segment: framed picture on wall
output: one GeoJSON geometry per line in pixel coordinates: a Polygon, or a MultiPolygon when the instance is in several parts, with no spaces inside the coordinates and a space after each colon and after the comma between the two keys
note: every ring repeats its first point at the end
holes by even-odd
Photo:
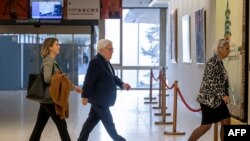
{"type": "Polygon", "coordinates": [[[196,63],[201,64],[199,63],[204,64],[205,62],[205,13],[203,8],[201,9],[200,9],[196,11],[195,12],[195,29],[196,45],[196,63]]]}
{"type": "Polygon", "coordinates": [[[189,63],[193,62],[191,60],[191,49],[190,45],[191,47],[190,42],[191,44],[190,35],[190,16],[188,15],[186,15],[182,17],[182,40],[183,56],[183,62],[185,63],[189,63]]]}
{"type": "Polygon", "coordinates": [[[170,14],[170,46],[171,60],[173,63],[177,63],[177,57],[178,59],[177,52],[178,52],[177,47],[177,9],[173,9],[170,14]]]}

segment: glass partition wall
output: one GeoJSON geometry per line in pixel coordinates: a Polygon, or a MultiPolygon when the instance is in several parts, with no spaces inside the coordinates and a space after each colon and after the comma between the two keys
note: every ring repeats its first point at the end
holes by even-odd
{"type": "MultiPolygon", "coordinates": [[[[14,89],[10,86],[0,86],[1,90],[9,90],[26,89],[28,82],[28,77],[30,73],[38,73],[40,70],[42,60],[40,54],[40,50],[42,45],[45,38],[50,37],[55,37],[59,39],[60,49],[60,53],[57,57],[57,61],[64,73],[66,73],[75,84],[82,85],[91,56],[91,35],[88,29],[81,33],[77,32],[78,33],[72,33],[72,31],[68,31],[69,33],[62,32],[58,29],[54,28],[54,33],[49,33],[53,31],[43,29],[43,33],[30,34],[26,33],[20,33],[16,34],[10,33],[6,34],[0,34],[0,39],[4,37],[4,40],[0,40],[0,48],[4,48],[5,51],[0,52],[0,56],[6,55],[9,56],[13,56],[13,50],[11,53],[12,48],[17,48],[17,57],[10,57],[11,60],[18,60],[18,64],[14,73],[17,74],[16,78],[13,78],[13,81],[20,81],[14,89]],[[13,40],[14,37],[17,40],[13,40]],[[9,44],[15,42],[15,44],[9,44]],[[8,45],[8,47],[4,46],[8,45]]],[[[4,73],[9,71],[9,67],[6,67],[6,69],[1,69],[0,72],[4,73]]],[[[2,63],[1,64],[1,68],[3,68],[2,63]]],[[[9,81],[7,80],[1,80],[4,81],[9,81]]],[[[8,64],[11,66],[13,64],[8,64]]]]}
{"type": "MultiPolygon", "coordinates": [[[[105,20],[105,34],[104,32],[105,37],[113,41],[114,49],[114,53],[111,62],[113,65],[117,74],[126,82],[130,83],[133,89],[149,89],[150,85],[150,79],[151,75],[150,70],[153,69],[153,77],[157,78],[162,67],[165,67],[166,55],[166,45],[161,43],[166,40],[166,34],[162,34],[166,31],[166,9],[152,8],[131,8],[129,9],[123,9],[123,15],[122,20],[118,19],[109,19],[105,20]]],[[[17,85],[19,89],[24,89],[27,87],[28,75],[31,73],[35,73],[39,72],[41,64],[40,49],[45,38],[50,37],[57,37],[59,40],[61,48],[61,52],[57,59],[64,72],[68,74],[71,80],[76,84],[82,85],[90,59],[96,54],[96,44],[99,38],[99,33],[102,29],[99,31],[99,26],[42,26],[38,28],[23,26],[21,27],[1,26],[0,31],[5,34],[0,34],[0,49],[3,45],[3,42],[10,42],[6,45],[12,45],[18,49],[15,50],[18,58],[10,58],[18,60],[16,63],[16,68],[12,69],[17,76],[14,80],[18,81],[17,85]],[[7,38],[1,39],[3,36],[10,36],[7,38]]],[[[159,89],[159,81],[153,81],[153,89],[159,89]]],[[[5,52],[1,51],[0,56],[6,55],[7,50],[11,48],[9,47],[4,48],[5,52]]],[[[6,69],[1,69],[0,74],[4,75],[3,71],[7,73],[10,68],[6,67],[6,69]]],[[[12,56],[12,52],[10,49],[10,54],[6,56],[12,56]]],[[[0,86],[0,90],[7,90],[5,89],[0,86]]]]}
{"type": "MultiPolygon", "coordinates": [[[[160,61],[166,58],[160,58],[160,25],[165,26],[167,24],[160,21],[160,14],[161,10],[159,8],[155,9],[152,8],[148,9],[139,8],[139,9],[134,8],[132,9],[123,9],[123,16],[122,21],[119,19],[109,19],[105,20],[105,38],[111,39],[114,43],[114,53],[111,62],[115,67],[117,74],[121,76],[124,81],[130,83],[134,89],[149,89],[150,81],[150,69],[153,69],[153,73],[155,78],[159,77],[159,72],[161,68],[160,61]]],[[[159,82],[153,80],[153,88],[159,88],[159,82]]]]}

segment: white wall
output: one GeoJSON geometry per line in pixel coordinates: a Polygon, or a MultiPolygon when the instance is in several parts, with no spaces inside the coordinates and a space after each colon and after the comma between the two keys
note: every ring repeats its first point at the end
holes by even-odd
{"type": "MultiPolygon", "coordinates": [[[[216,11],[222,13],[226,12],[224,7],[220,12],[216,6],[220,3],[225,2],[225,0],[205,0],[207,1],[201,0],[172,0],[169,4],[169,11],[176,8],[177,10],[177,24],[178,22],[177,28],[178,32],[177,36],[178,50],[178,63],[172,63],[170,58],[169,41],[167,43],[168,55],[167,62],[168,68],[167,72],[168,74],[168,78],[170,85],[175,81],[173,80],[178,80],[179,87],[184,97],[187,101],[189,105],[195,109],[201,108],[196,101],[197,95],[199,91],[200,85],[203,75],[205,64],[196,64],[196,55],[195,22],[195,11],[199,9],[204,8],[206,12],[205,13],[206,40],[205,47],[206,45],[206,61],[213,55],[212,48],[218,38],[224,38],[224,26],[225,18],[224,13],[221,17],[216,16],[216,11]],[[191,17],[191,55],[192,63],[182,63],[182,27],[181,20],[182,16],[187,14],[191,17]]],[[[238,26],[243,24],[241,19],[242,15],[242,11],[238,9],[238,13],[231,14],[229,18],[235,20],[239,19],[239,23],[235,26],[231,26],[231,32],[234,33],[234,42],[241,41],[242,39],[242,33],[235,32],[238,30],[238,26]]],[[[240,4],[242,6],[242,1],[229,0],[230,4],[230,9],[236,11],[240,4]]],[[[169,26],[169,14],[168,16],[167,41],[171,40],[170,39],[169,26]]],[[[250,103],[248,103],[248,113],[250,113],[250,103]]],[[[250,116],[248,116],[248,125],[250,122],[250,116]]],[[[248,79],[249,85],[250,88],[250,79],[248,79]]],[[[250,95],[247,100],[250,101],[250,95]]],[[[250,42],[250,36],[248,40],[250,42]]],[[[241,45],[241,42],[237,43],[241,45]]],[[[249,60],[250,63],[250,57],[249,60]]]]}
{"type": "MultiPolygon", "coordinates": [[[[196,109],[200,108],[199,104],[196,102],[196,98],[199,91],[200,85],[202,78],[205,65],[203,64],[196,64],[196,53],[195,30],[195,11],[199,9],[204,8],[206,16],[206,21],[205,25],[206,29],[206,60],[212,56],[212,47],[216,41],[215,32],[215,18],[216,0],[172,0],[169,4],[169,11],[175,8],[177,9],[177,20],[178,26],[177,24],[178,32],[177,36],[178,44],[178,58],[179,62],[175,64],[170,61],[170,54],[167,59],[168,69],[168,78],[170,85],[175,81],[173,80],[178,80],[179,86],[182,93],[190,106],[196,109]],[[182,16],[186,15],[187,13],[191,18],[191,55],[192,63],[182,63],[182,27],[181,20],[182,16]]],[[[167,37],[170,37],[169,31],[169,27],[168,25],[168,30],[167,37]]],[[[167,45],[168,51],[169,55],[169,47],[167,45]]],[[[168,20],[169,16],[168,14],[168,20]]],[[[169,26],[169,20],[168,21],[169,26]]]]}

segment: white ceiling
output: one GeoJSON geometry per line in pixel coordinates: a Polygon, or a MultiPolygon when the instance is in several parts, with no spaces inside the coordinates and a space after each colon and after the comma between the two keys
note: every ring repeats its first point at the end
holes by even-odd
{"type": "Polygon", "coordinates": [[[123,8],[128,8],[129,10],[129,12],[128,13],[123,15],[125,17],[124,21],[128,23],[159,23],[160,16],[159,18],[160,12],[159,7],[162,7],[167,8],[167,3],[171,0],[122,0],[123,4],[123,8]]]}
{"type": "Polygon", "coordinates": [[[148,5],[151,0],[122,0],[122,3],[123,7],[148,7],[148,5]]]}
{"type": "Polygon", "coordinates": [[[160,10],[158,9],[145,9],[139,8],[141,9],[129,9],[129,12],[125,15],[123,16],[125,16],[124,21],[127,23],[159,23],[160,15],[160,10]]]}
{"type": "Polygon", "coordinates": [[[171,0],[122,0],[122,6],[126,8],[127,7],[167,7],[168,5],[167,3],[171,0]]]}

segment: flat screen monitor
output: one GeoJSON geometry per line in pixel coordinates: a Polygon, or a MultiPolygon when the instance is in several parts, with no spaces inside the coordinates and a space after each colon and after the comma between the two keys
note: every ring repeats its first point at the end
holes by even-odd
{"type": "Polygon", "coordinates": [[[31,4],[31,18],[34,19],[62,19],[62,1],[32,1],[31,4]]]}

